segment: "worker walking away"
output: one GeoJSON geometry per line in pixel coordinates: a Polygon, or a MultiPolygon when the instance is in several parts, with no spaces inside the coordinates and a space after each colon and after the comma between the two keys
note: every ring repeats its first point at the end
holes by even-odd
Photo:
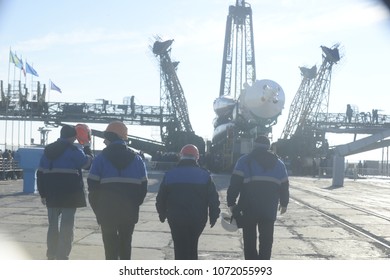
{"type": "Polygon", "coordinates": [[[139,218],[139,210],[140,206],[143,202],[147,192],[147,174],[144,162],[139,155],[127,147],[127,128],[125,124],[119,121],[114,121],[109,124],[104,132],[104,142],[106,146],[101,153],[94,158],[87,181],[89,193],[88,197],[91,206],[96,216],[98,224],[100,224],[105,253],[106,260],[127,260],[131,259],[132,237],[135,226],[139,218]]]}
{"type": "Polygon", "coordinates": [[[196,146],[190,144],[185,146],[181,149],[179,162],[176,167],[166,173],[163,179],[158,193],[156,199],[156,208],[162,223],[167,219],[169,224],[174,245],[174,254],[176,260],[198,260],[198,240],[205,227],[209,216],[210,227],[214,226],[220,214],[220,204],[219,197],[214,183],[208,171],[200,167],[197,162],[199,158],[199,152],[196,146]]]}
{"type": "Polygon", "coordinates": [[[92,161],[92,154],[88,143],[85,143],[84,150],[72,144],[76,141],[76,128],[65,124],[60,131],[60,138],[56,141],[46,146],[37,171],[37,186],[42,202],[47,208],[49,225],[47,235],[47,250],[46,255],[49,260],[53,259],[64,260],[69,259],[69,255],[71,251],[74,234],[74,225],[76,208],[85,207],[86,203],[82,173],[82,169],[88,169],[92,161]]]}
{"type": "Polygon", "coordinates": [[[284,164],[275,154],[270,151],[270,140],[265,136],[259,136],[254,142],[254,148],[252,152],[239,158],[236,164],[232,174],[229,187],[227,191],[227,204],[232,213],[240,213],[242,222],[244,249],[244,255],[245,259],[252,260],[256,259],[267,260],[271,258],[274,230],[274,224],[277,216],[278,204],[281,215],[286,212],[289,199],[289,184],[287,172],[284,164]],[[259,234],[258,239],[259,242],[257,251],[257,229],[259,234]],[[238,197],[238,203],[236,203],[238,197]]]}

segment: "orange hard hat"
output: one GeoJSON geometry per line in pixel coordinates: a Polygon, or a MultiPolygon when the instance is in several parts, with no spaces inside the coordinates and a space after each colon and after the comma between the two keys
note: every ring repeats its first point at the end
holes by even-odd
{"type": "Polygon", "coordinates": [[[115,133],[119,137],[124,140],[127,140],[128,131],[126,126],[123,122],[119,121],[112,121],[107,127],[105,131],[106,132],[110,132],[115,133]]]}
{"type": "Polygon", "coordinates": [[[183,159],[191,159],[198,160],[199,158],[199,152],[198,148],[194,145],[190,144],[184,145],[180,152],[180,158],[183,159]]]}
{"type": "Polygon", "coordinates": [[[89,143],[91,140],[91,131],[89,127],[85,124],[78,124],[75,126],[76,132],[76,138],[81,145],[82,145],[89,143]]]}

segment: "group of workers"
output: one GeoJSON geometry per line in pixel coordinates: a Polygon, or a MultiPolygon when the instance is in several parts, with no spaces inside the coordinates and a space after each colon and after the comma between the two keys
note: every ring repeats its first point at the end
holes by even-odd
{"type": "MultiPolygon", "coordinates": [[[[106,259],[111,260],[119,260],[131,259],[132,237],[135,226],[139,219],[139,211],[147,192],[148,179],[145,164],[142,158],[128,147],[127,142],[128,131],[126,125],[118,120],[109,124],[104,132],[104,142],[106,146],[100,154],[94,156],[90,148],[91,137],[89,128],[85,125],[70,126],[66,125],[61,128],[60,139],[46,146],[37,171],[37,185],[42,203],[47,206],[48,221],[46,259],[68,259],[72,248],[76,208],[85,207],[87,198],[100,226],[106,259]],[[88,195],[85,194],[82,173],[82,169],[89,170],[87,179],[88,195]],[[74,145],[76,139],[82,146],[74,145]]],[[[232,214],[232,221],[236,220],[238,227],[242,228],[245,259],[271,259],[274,226],[279,206],[280,214],[286,212],[289,199],[289,184],[287,172],[283,162],[270,150],[270,140],[265,136],[260,136],[255,140],[253,151],[239,159],[233,171],[227,193],[227,204],[232,214]]],[[[188,144],[181,149],[179,162],[175,167],[165,173],[157,195],[155,205],[159,219],[162,223],[168,221],[174,245],[174,255],[177,260],[198,259],[198,241],[208,221],[211,228],[215,225],[220,215],[220,204],[219,195],[209,171],[199,166],[199,152],[196,146],[188,144]]]]}
{"type": "MultiPolygon", "coordinates": [[[[359,115],[362,122],[364,123],[368,123],[379,124],[379,120],[378,109],[372,109],[371,113],[369,112],[361,112],[357,115],[359,115]]],[[[354,113],[356,114],[359,112],[354,112],[354,110],[351,105],[352,104],[347,104],[346,115],[347,122],[350,123],[352,122],[352,118],[354,113]]],[[[356,122],[358,122],[358,119],[356,119],[356,122]]]]}

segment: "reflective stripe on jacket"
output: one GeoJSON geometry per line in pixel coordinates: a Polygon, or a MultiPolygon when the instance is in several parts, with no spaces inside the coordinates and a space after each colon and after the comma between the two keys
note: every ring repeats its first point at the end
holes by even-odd
{"type": "Polygon", "coordinates": [[[82,177],[82,168],[88,168],[91,161],[91,157],[86,155],[83,151],[65,139],[59,138],[56,142],[52,143],[45,147],[44,153],[41,158],[37,174],[37,185],[39,193],[42,197],[46,198],[46,203],[47,207],[69,208],[82,207],[86,206],[83,178],[82,177]]]}
{"type": "Polygon", "coordinates": [[[184,225],[188,223],[196,224],[204,228],[209,215],[210,221],[215,221],[218,217],[220,213],[219,204],[220,206],[219,197],[213,181],[208,171],[198,166],[194,160],[180,160],[178,166],[167,172],[162,181],[156,200],[156,207],[160,217],[166,218],[170,221],[176,222],[184,225]]]}
{"type": "Polygon", "coordinates": [[[275,156],[274,163],[269,168],[265,168],[256,161],[251,154],[240,157],[234,168],[227,194],[227,202],[229,207],[235,205],[238,197],[237,205],[242,209],[244,217],[256,219],[263,218],[272,220],[276,220],[277,211],[279,203],[286,208],[289,200],[289,184],[287,172],[284,163],[275,156]]]}
{"type": "Polygon", "coordinates": [[[110,224],[129,223],[137,223],[139,215],[139,207],[143,202],[147,192],[147,172],[142,158],[126,147],[125,141],[115,141],[110,144],[103,152],[94,158],[87,180],[89,193],[89,201],[96,215],[98,223],[110,224]]]}

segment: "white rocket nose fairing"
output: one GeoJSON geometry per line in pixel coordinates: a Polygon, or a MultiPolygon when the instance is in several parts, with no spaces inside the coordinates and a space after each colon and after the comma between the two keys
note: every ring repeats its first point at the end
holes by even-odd
{"type": "Polygon", "coordinates": [[[243,92],[240,97],[239,104],[241,112],[245,115],[248,115],[249,112],[258,117],[267,119],[276,117],[280,114],[284,107],[285,100],[285,96],[283,91],[279,84],[271,80],[256,80],[252,86],[247,86],[243,92]]]}

